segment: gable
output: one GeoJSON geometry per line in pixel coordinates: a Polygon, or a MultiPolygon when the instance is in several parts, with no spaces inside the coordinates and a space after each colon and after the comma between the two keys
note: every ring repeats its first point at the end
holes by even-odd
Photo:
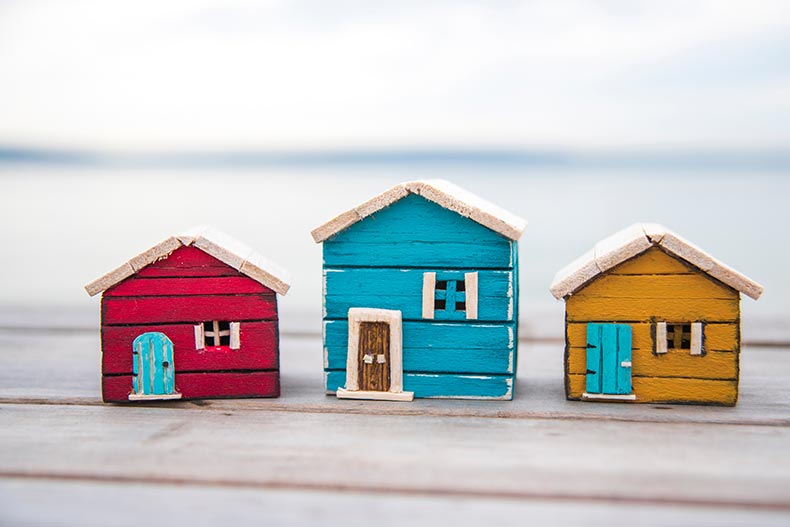
{"type": "Polygon", "coordinates": [[[514,242],[482,225],[415,194],[410,194],[339,232],[324,242],[324,263],[328,266],[358,266],[445,267],[496,268],[512,268],[514,242]]]}

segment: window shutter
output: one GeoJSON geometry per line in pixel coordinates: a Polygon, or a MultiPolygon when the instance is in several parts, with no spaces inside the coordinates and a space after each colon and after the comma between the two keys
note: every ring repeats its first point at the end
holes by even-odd
{"type": "Polygon", "coordinates": [[[422,303],[422,319],[434,319],[435,314],[434,310],[435,308],[434,304],[435,296],[436,276],[436,272],[424,272],[423,276],[422,303]]]}
{"type": "Polygon", "coordinates": [[[196,350],[204,349],[205,345],[204,332],[204,328],[202,323],[194,325],[195,345],[196,350]]]}
{"type": "Polygon", "coordinates": [[[229,322],[230,332],[230,348],[235,350],[240,349],[240,323],[236,322],[229,322]]]}
{"type": "Polygon", "coordinates": [[[690,355],[703,355],[703,326],[701,322],[696,322],[691,324],[691,346],[690,355]]]}
{"type": "Polygon", "coordinates": [[[475,320],[478,318],[478,271],[464,274],[466,294],[466,319],[475,320]]]}
{"type": "Polygon", "coordinates": [[[656,322],[655,341],[655,354],[666,354],[668,350],[667,337],[667,322],[656,322]]]}

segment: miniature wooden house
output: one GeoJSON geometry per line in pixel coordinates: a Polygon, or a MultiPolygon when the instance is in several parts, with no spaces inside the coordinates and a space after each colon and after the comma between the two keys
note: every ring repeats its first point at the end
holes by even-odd
{"type": "Polygon", "coordinates": [[[285,294],[289,287],[283,273],[245,246],[214,229],[197,229],[187,234],[169,238],[86,286],[86,291],[92,296],[101,292],[102,393],[105,402],[120,402],[153,399],[178,399],[244,397],[279,397],[279,338],[276,294],[285,294]]]}
{"type": "Polygon", "coordinates": [[[637,224],[601,241],[590,251],[558,273],[551,288],[552,295],[566,300],[565,386],[567,398],[576,400],[735,405],[738,395],[740,339],[740,292],[756,300],[762,294],[763,288],[660,225],[637,224]]]}
{"type": "Polygon", "coordinates": [[[436,397],[482,399],[512,399],[517,359],[518,287],[518,240],[526,225],[524,221],[443,180],[402,183],[345,213],[311,232],[316,243],[323,243],[324,299],[324,363],[326,391],[347,398],[410,400],[414,397],[436,397]]]}

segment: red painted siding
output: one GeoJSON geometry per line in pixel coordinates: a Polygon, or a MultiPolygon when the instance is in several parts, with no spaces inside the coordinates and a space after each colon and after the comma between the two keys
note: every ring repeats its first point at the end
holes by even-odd
{"type": "Polygon", "coordinates": [[[195,276],[244,276],[236,270],[199,249],[189,246],[178,248],[166,258],[153,263],[137,272],[137,276],[144,277],[172,277],[195,276]]]}
{"type": "Polygon", "coordinates": [[[277,323],[272,321],[242,322],[240,326],[240,350],[231,350],[227,347],[196,350],[193,324],[150,325],[134,326],[103,326],[102,331],[102,374],[131,374],[133,370],[132,363],[132,344],[135,338],[144,332],[161,332],[168,336],[174,345],[174,365],[177,372],[240,370],[273,370],[279,368],[277,323]]]}
{"type": "MultiPolygon", "coordinates": [[[[279,372],[261,372],[239,373],[233,373],[176,373],[175,380],[176,390],[182,394],[182,399],[220,398],[278,397],[280,393],[279,372]]],[[[128,402],[128,396],[132,390],[132,375],[122,375],[120,376],[103,376],[102,387],[103,401],[108,402],[128,402]]]]}
{"type": "Polygon", "coordinates": [[[190,277],[168,278],[140,278],[132,277],[120,283],[103,294],[112,297],[137,296],[166,296],[189,295],[253,294],[266,293],[274,294],[273,291],[256,281],[246,276],[229,276],[225,277],[190,277]]]}
{"type": "Polygon", "coordinates": [[[103,296],[102,301],[102,321],[104,325],[123,324],[153,324],[177,322],[194,322],[212,320],[240,321],[249,320],[277,320],[276,295],[267,293],[252,295],[214,295],[135,297],[113,297],[103,296]]]}

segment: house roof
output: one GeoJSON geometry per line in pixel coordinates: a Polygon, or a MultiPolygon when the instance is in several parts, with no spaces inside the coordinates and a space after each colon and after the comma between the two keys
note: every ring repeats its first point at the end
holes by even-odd
{"type": "Polygon", "coordinates": [[[180,235],[170,237],[159,244],[141,253],[108,273],[84,286],[90,297],[106,290],[151,264],[166,257],[181,246],[194,246],[260,283],[284,296],[290,287],[288,273],[263,257],[250,248],[219,230],[207,227],[196,227],[180,235]]]}
{"type": "Polygon", "coordinates": [[[761,296],[764,287],[717,260],[707,253],[661,225],[646,223],[633,225],[599,242],[589,251],[558,272],[555,277],[550,289],[554,297],[558,299],[572,295],[594,278],[619,264],[656,246],[698,268],[727,285],[756,300],[761,296]]]}
{"type": "Polygon", "coordinates": [[[514,241],[520,238],[527,224],[525,220],[445,180],[435,179],[436,180],[412,181],[399,184],[360,205],[345,212],[312,231],[312,236],[316,243],[322,242],[367,217],[411,194],[415,194],[435,203],[444,208],[453,211],[478,223],[514,241]]]}

